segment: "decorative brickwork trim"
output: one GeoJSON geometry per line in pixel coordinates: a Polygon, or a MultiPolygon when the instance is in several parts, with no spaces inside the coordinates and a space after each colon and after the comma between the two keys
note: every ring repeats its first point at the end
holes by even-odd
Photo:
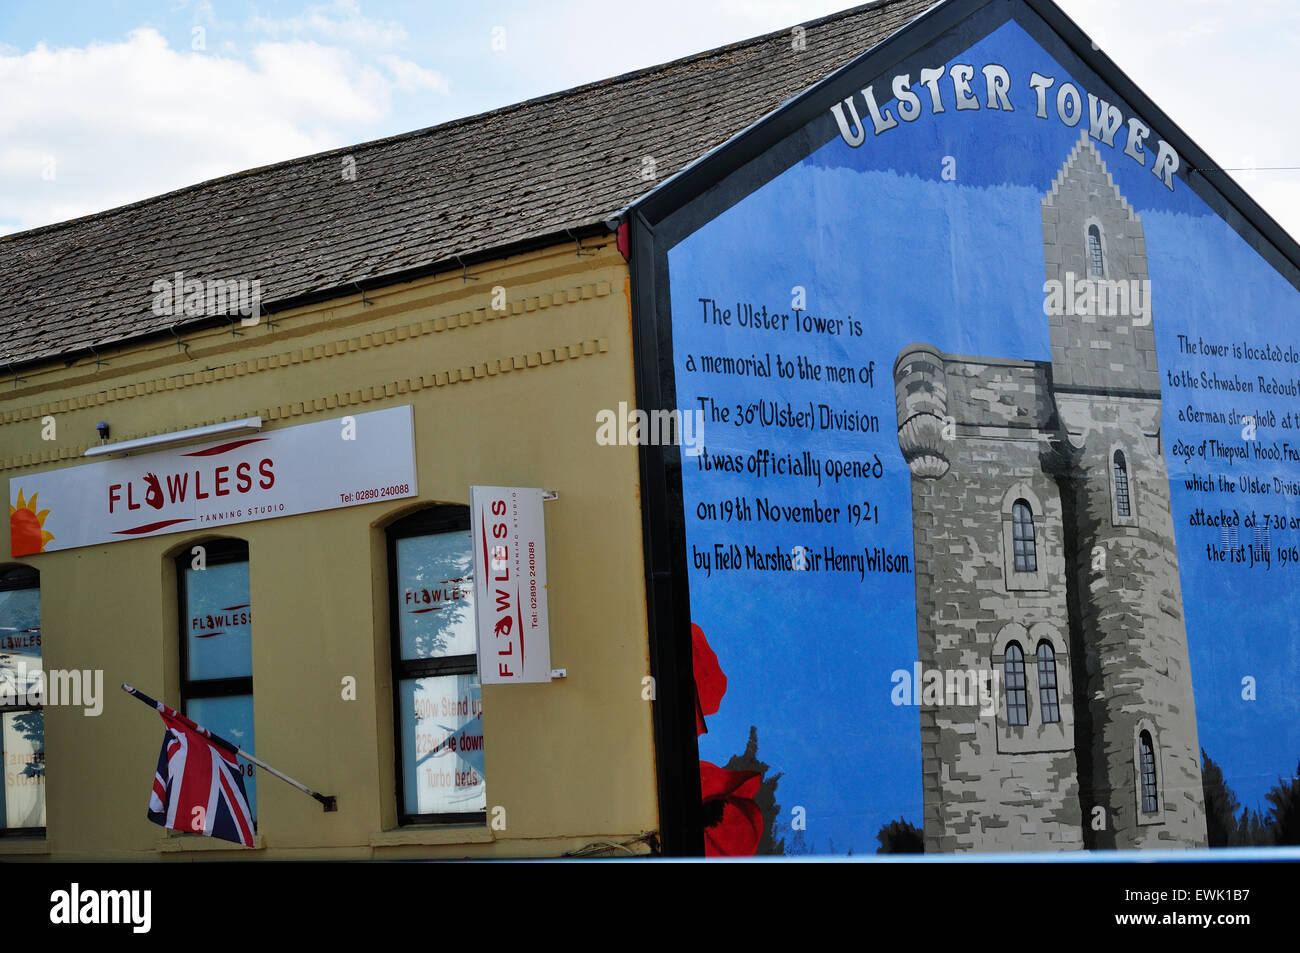
{"type": "MultiPolygon", "coordinates": [[[[190,422],[182,427],[196,427],[231,421],[258,414],[266,421],[283,420],[394,397],[429,388],[463,384],[607,353],[610,345],[607,338],[594,338],[573,343],[508,356],[472,365],[466,365],[359,388],[207,420],[190,422]]],[[[60,460],[81,457],[90,444],[23,454],[0,461],[0,471],[39,465],[60,460]]],[[[184,376],[195,379],[183,386],[230,379],[248,372],[248,367],[262,362],[258,360],[184,376]],[[242,372],[232,371],[237,366],[244,368],[242,372]]],[[[312,357],[305,357],[306,351],[293,352],[293,363],[345,352],[338,344],[317,346],[312,357]],[[333,347],[331,354],[325,354],[324,349],[333,347]]],[[[12,414],[15,420],[27,420],[51,412],[50,408],[74,404],[71,400],[35,408],[25,408],[12,414]]],[[[91,406],[137,395],[115,396],[116,392],[129,389],[124,387],[94,395],[103,399],[75,406],[91,406]]],[[[121,435],[119,439],[126,440],[168,432],[162,430],[121,435]]]]}
{"type": "Polygon", "coordinates": [[[172,391],[364,350],[397,344],[422,335],[446,332],[590,299],[608,296],[612,291],[611,281],[599,281],[509,301],[506,310],[498,312],[488,308],[459,312],[304,348],[290,349],[272,355],[253,358],[199,371],[181,373],[106,389],[54,402],[20,408],[0,414],[0,426],[21,422],[51,414],[90,407],[165,391],[172,391]]]}

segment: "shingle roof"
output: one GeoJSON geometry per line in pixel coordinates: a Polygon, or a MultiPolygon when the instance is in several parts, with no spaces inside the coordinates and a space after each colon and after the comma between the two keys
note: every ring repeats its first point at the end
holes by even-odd
{"type": "Polygon", "coordinates": [[[0,371],[60,357],[68,360],[111,345],[212,321],[153,315],[152,282],[182,271],[187,278],[260,279],[264,308],[316,295],[345,294],[345,286],[429,270],[570,233],[585,234],[654,185],[642,176],[644,157],[653,157],[659,182],[922,14],[935,0],[886,0],[806,23],[806,49],[796,51],[788,29],[661,65],[419,131],[223,177],[108,211],[0,238],[0,371]],[[345,155],[355,160],[355,181],[341,175],[345,155]]]}

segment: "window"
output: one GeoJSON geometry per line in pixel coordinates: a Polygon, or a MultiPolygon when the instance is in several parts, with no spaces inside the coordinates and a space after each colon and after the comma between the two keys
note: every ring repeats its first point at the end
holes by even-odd
{"type": "Polygon", "coordinates": [[[1055,653],[1050,643],[1045,640],[1039,643],[1037,651],[1041,721],[1046,724],[1060,722],[1060,714],[1055,653]]]}
{"type": "MultiPolygon", "coordinates": [[[[1018,622],[1006,622],[990,644],[985,664],[992,665],[999,697],[996,710],[996,750],[999,754],[1062,753],[1074,750],[1075,744],[1068,644],[1054,625],[1046,622],[1037,622],[1028,627],[1018,622]]],[[[1136,764],[1136,736],[1132,735],[1134,764],[1136,764]]]]}
{"type": "MultiPolygon", "coordinates": [[[[1007,592],[1042,592],[1048,589],[1047,573],[1049,560],[1039,558],[1039,535],[1047,532],[1046,539],[1051,540],[1051,519],[1043,521],[1043,514],[1049,512],[1028,482],[1018,482],[1006,488],[1000,504],[1003,584],[1007,592]],[[1034,523],[1038,513],[1039,524],[1034,523]]],[[[1028,645],[1031,653],[1037,639],[1021,644],[1028,645]]],[[[1040,488],[1054,494],[1054,489],[1045,485],[1040,488]]],[[[1047,496],[1049,507],[1055,497],[1047,496]]]]}
{"type": "Polygon", "coordinates": [[[1141,792],[1141,808],[1143,813],[1150,814],[1156,813],[1158,809],[1157,796],[1157,783],[1154,750],[1150,733],[1144,730],[1139,734],[1140,768],[1141,792]]]}
{"type": "Polygon", "coordinates": [[[421,511],[392,525],[387,533],[389,567],[398,816],[400,823],[482,823],[486,821],[481,688],[477,671],[473,578],[473,554],[468,507],[439,506],[421,511]]]}
{"type": "Polygon", "coordinates": [[[1014,567],[1016,572],[1037,572],[1035,537],[1032,512],[1027,502],[1021,498],[1014,504],[1012,518],[1013,528],[1014,567]]]}
{"type": "Polygon", "coordinates": [[[0,573],[0,764],[3,768],[3,783],[0,787],[0,835],[44,836],[46,825],[45,781],[45,758],[42,705],[44,682],[42,667],[39,574],[28,567],[15,567],[0,573]]]}
{"type": "Polygon", "coordinates": [[[1019,644],[1011,641],[1007,646],[1004,657],[1004,676],[1006,688],[1008,724],[1015,726],[1025,726],[1028,722],[1026,675],[1023,652],[1019,644]]]}
{"type": "MultiPolygon", "coordinates": [[[[186,549],[177,559],[181,637],[181,710],[188,718],[255,755],[251,642],[251,616],[248,550],[246,542],[234,540],[211,540],[186,549]],[[203,547],[203,568],[195,568],[197,546],[203,547]]],[[[257,821],[257,794],[253,766],[240,760],[250,810],[257,821]]]]}
{"type": "Polygon", "coordinates": [[[1104,277],[1104,266],[1102,246],[1100,231],[1098,225],[1090,225],[1087,232],[1088,250],[1088,264],[1090,277],[1104,277]]]}
{"type": "Polygon", "coordinates": [[[1122,450],[1115,450],[1113,461],[1115,499],[1117,515],[1121,517],[1130,517],[1129,483],[1125,457],[1122,450]]]}

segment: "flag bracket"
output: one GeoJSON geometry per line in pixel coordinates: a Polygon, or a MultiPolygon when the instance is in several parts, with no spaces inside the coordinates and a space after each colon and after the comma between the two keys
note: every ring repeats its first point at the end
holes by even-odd
{"type": "Polygon", "coordinates": [[[159,702],[128,684],[124,683],[120,686],[124,691],[151,707],[190,726],[213,743],[244,759],[296,788],[319,802],[326,813],[338,811],[336,796],[323,795],[279,771],[225,739],[215,735],[178,712],[159,702]]]}

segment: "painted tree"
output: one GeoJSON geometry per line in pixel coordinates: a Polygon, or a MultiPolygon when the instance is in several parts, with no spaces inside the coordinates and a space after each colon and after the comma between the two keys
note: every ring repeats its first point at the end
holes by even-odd
{"type": "Polygon", "coordinates": [[[1233,847],[1242,844],[1237,816],[1240,807],[1238,798],[1225,782],[1221,769],[1202,748],[1202,774],[1208,841],[1208,847],[1233,847]]]}
{"type": "Polygon", "coordinates": [[[882,827],[876,836],[881,845],[875,853],[879,854],[910,853],[924,853],[924,832],[901,817],[896,821],[892,821],[882,827]]]}
{"type": "Polygon", "coordinates": [[[724,767],[733,771],[753,771],[759,773],[763,779],[758,791],[753,799],[763,813],[764,831],[756,853],[762,855],[783,854],[785,850],[785,838],[776,839],[780,806],[775,799],[777,783],[782,773],[767,777],[769,765],[760,761],[757,757],[758,744],[756,726],[751,726],[747,744],[743,754],[732,757],[724,767]]]}
{"type": "Polygon", "coordinates": [[[1289,779],[1279,779],[1278,784],[1264,796],[1271,806],[1269,817],[1273,843],[1280,845],[1300,845],[1300,763],[1295,775],[1289,779]]]}
{"type": "Polygon", "coordinates": [[[1238,845],[1243,846],[1267,846],[1274,843],[1271,825],[1261,814],[1258,810],[1253,811],[1248,808],[1244,808],[1237,822],[1238,845]]]}

